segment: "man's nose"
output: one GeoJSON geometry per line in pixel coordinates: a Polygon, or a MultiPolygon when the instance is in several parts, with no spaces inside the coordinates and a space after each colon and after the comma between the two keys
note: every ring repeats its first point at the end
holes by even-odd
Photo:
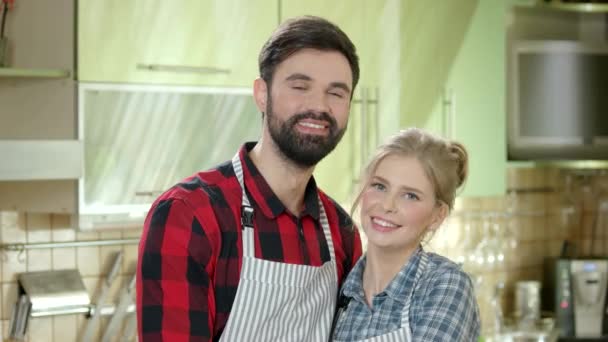
{"type": "Polygon", "coordinates": [[[330,108],[328,98],[326,93],[321,91],[315,91],[310,93],[307,99],[307,109],[313,112],[318,113],[330,113],[330,108]]]}

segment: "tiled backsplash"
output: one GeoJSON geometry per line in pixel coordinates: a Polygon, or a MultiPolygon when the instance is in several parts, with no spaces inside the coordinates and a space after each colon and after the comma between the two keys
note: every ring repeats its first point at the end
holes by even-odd
{"type": "MultiPolygon", "coordinates": [[[[120,289],[129,282],[135,270],[137,257],[137,245],[128,245],[31,249],[23,252],[11,251],[1,251],[2,255],[0,284],[1,302],[0,308],[1,332],[4,339],[8,339],[10,316],[18,295],[17,273],[78,268],[91,300],[95,304],[102,281],[109,270],[114,257],[118,251],[123,251],[123,259],[119,274],[113,283],[109,293],[108,302],[117,302],[120,289]]],[[[98,232],[78,232],[70,227],[69,215],[18,213],[14,212],[0,212],[0,240],[2,244],[63,242],[133,238],[139,238],[141,230],[118,230],[98,232]]],[[[52,317],[30,318],[28,328],[28,341],[42,341],[61,342],[78,341],[88,320],[84,315],[65,315],[52,317]]],[[[108,320],[105,316],[98,325],[98,340],[108,320]]]]}
{"type": "MultiPolygon", "coordinates": [[[[603,200],[608,203],[608,173],[601,171],[586,171],[566,170],[545,167],[541,168],[509,168],[507,185],[511,191],[505,196],[486,198],[469,198],[457,201],[455,211],[430,242],[428,248],[456,260],[464,256],[480,256],[489,254],[472,253],[482,240],[481,232],[492,227],[484,228],[484,222],[498,222],[499,241],[506,242],[505,234],[515,237],[516,248],[511,248],[508,243],[487,250],[504,251],[504,261],[482,266],[470,260],[462,266],[478,281],[477,294],[484,330],[489,331],[492,326],[493,313],[490,302],[496,284],[502,281],[505,285],[502,297],[502,307],[506,315],[512,315],[513,309],[514,283],[520,280],[542,280],[544,258],[560,255],[565,240],[575,247],[575,256],[608,256],[608,212],[598,210],[598,204],[603,200]],[[569,177],[571,186],[566,185],[569,177]]],[[[492,241],[486,233],[486,242],[492,241]]]]}
{"type": "MultiPolygon", "coordinates": [[[[507,314],[512,313],[513,284],[519,280],[542,280],[543,259],[548,256],[558,256],[566,239],[576,246],[579,255],[608,255],[608,213],[599,212],[597,203],[604,197],[608,202],[608,176],[601,172],[573,175],[571,190],[564,184],[568,171],[551,168],[511,168],[508,173],[508,188],[518,190],[506,196],[487,198],[468,198],[457,202],[454,212],[433,238],[427,248],[456,260],[469,254],[482,239],[484,229],[493,231],[491,227],[484,228],[483,223],[493,216],[503,240],[506,228],[515,239],[516,248],[504,247],[504,261],[485,267],[465,262],[464,267],[479,280],[478,294],[484,329],[490,329],[492,314],[489,302],[495,283],[504,282],[503,306],[507,314]]],[[[1,296],[0,315],[2,336],[7,339],[10,316],[17,294],[16,274],[22,272],[78,268],[93,302],[95,304],[103,275],[107,273],[116,252],[122,250],[124,254],[120,275],[111,288],[111,300],[116,302],[119,289],[128,282],[135,269],[138,245],[115,246],[55,248],[30,250],[23,252],[3,251],[2,256],[0,285],[1,296]]],[[[136,238],[140,236],[140,230],[123,230],[96,232],[77,232],[69,227],[69,217],[64,215],[0,212],[0,241],[4,244],[79,241],[105,239],[136,238]]],[[[31,319],[28,329],[29,341],[77,341],[87,321],[83,314],[31,319]]],[[[103,319],[100,329],[108,322],[103,319]]]]}

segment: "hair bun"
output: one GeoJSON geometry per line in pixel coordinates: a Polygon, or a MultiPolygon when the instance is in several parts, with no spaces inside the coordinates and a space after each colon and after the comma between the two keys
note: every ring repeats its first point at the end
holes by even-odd
{"type": "Polygon", "coordinates": [[[457,163],[458,187],[463,185],[468,175],[468,153],[465,147],[460,143],[455,141],[449,142],[449,149],[450,153],[454,156],[457,163]]]}

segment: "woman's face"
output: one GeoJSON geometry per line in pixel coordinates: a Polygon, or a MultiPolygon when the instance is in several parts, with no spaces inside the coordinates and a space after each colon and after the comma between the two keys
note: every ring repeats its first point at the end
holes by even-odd
{"type": "Polygon", "coordinates": [[[447,212],[445,205],[437,205],[433,187],[418,159],[414,157],[395,155],[390,155],[381,160],[363,192],[361,202],[361,224],[368,238],[368,245],[385,249],[396,249],[406,251],[411,251],[417,247],[427,230],[437,228],[441,223],[447,212]]]}

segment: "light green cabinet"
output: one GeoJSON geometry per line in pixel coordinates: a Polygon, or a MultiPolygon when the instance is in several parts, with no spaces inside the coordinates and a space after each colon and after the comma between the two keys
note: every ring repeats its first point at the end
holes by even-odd
{"type": "Polygon", "coordinates": [[[414,17],[428,17],[417,21],[418,25],[413,23],[407,24],[403,32],[404,43],[403,47],[406,63],[403,75],[403,86],[404,110],[401,121],[403,127],[415,126],[425,128],[463,143],[469,151],[469,177],[461,196],[472,197],[501,195],[505,193],[506,184],[505,39],[505,24],[506,6],[503,1],[484,1],[434,2],[432,7],[422,8],[412,0],[409,13],[414,17]],[[417,9],[420,16],[414,15],[417,9]]]}
{"type": "Polygon", "coordinates": [[[80,0],[78,8],[78,81],[160,84],[238,86],[250,86],[258,74],[257,57],[261,47],[277,24],[278,0],[259,0],[253,1],[231,0],[179,0],[171,1],[149,0],[80,0]]]}

